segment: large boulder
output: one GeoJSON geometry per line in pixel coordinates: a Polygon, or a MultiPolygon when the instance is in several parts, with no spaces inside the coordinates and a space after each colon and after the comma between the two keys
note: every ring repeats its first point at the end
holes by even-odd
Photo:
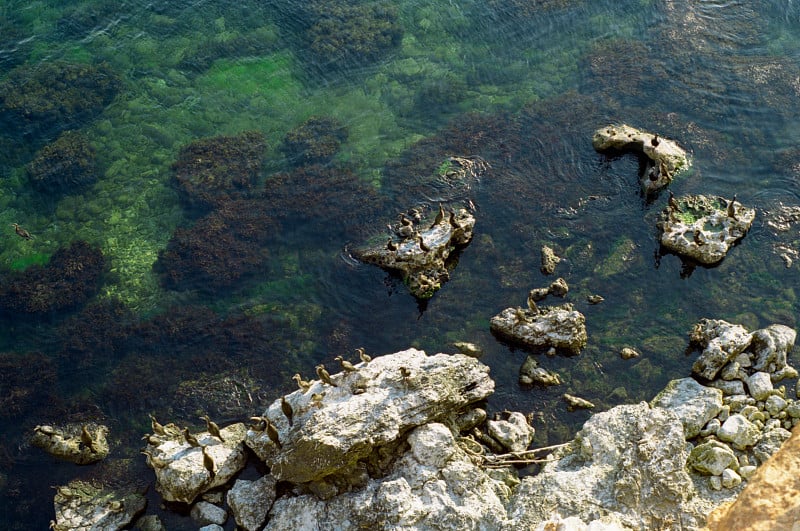
{"type": "Polygon", "coordinates": [[[698,435],[703,427],[713,418],[717,416],[723,407],[722,394],[720,390],[703,386],[691,378],[685,378],[671,381],[667,385],[650,403],[651,407],[659,407],[673,411],[679,416],[683,425],[686,438],[692,438],[698,435]]]}
{"type": "Polygon", "coordinates": [[[669,204],[664,210],[658,223],[662,233],[660,242],[663,247],[677,254],[691,258],[702,264],[708,265],[717,263],[723,259],[734,244],[746,235],[755,218],[755,209],[745,207],[734,198],[730,200],[720,197],[697,195],[687,195],[679,198],[671,198],[669,204]]]}
{"type": "Polygon", "coordinates": [[[211,489],[225,484],[244,467],[246,460],[243,442],[245,434],[245,426],[240,423],[225,427],[220,433],[224,441],[208,432],[188,434],[195,439],[190,443],[184,431],[173,424],[164,425],[164,434],[154,434],[148,437],[148,444],[144,451],[148,465],[153,469],[156,475],[156,489],[165,500],[186,503],[191,503],[201,494],[211,489]]]}
{"type": "Polygon", "coordinates": [[[108,430],[106,426],[93,423],[85,424],[71,423],[63,426],[37,425],[34,429],[34,433],[31,439],[31,443],[58,458],[82,465],[96,462],[105,458],[109,452],[109,445],[107,441],[108,430]]]}
{"type": "Polygon", "coordinates": [[[331,385],[315,380],[307,391],[298,390],[284,397],[292,412],[290,420],[283,411],[281,401],[277,399],[263,415],[277,431],[249,429],[245,443],[271,468],[271,473],[277,480],[298,483],[317,481],[336,473],[350,473],[358,463],[386,445],[394,442],[414,427],[445,418],[453,412],[489,396],[494,391],[494,383],[489,376],[489,368],[473,358],[459,354],[439,354],[431,356],[420,350],[411,349],[357,364],[356,370],[331,375],[331,385]]]}
{"type": "Polygon", "coordinates": [[[54,498],[55,518],[51,526],[54,531],[97,530],[114,531],[127,528],[137,515],[144,511],[146,503],[145,497],[141,494],[134,492],[123,493],[114,491],[104,486],[78,480],[72,480],[68,485],[58,487],[54,498]]]}

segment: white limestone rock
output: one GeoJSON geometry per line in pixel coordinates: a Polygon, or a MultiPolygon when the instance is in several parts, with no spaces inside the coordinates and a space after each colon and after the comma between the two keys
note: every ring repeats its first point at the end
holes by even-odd
{"type": "Polygon", "coordinates": [[[137,493],[119,493],[102,486],[78,480],[73,480],[66,486],[59,486],[54,497],[55,519],[51,529],[58,531],[91,530],[99,529],[113,531],[124,529],[144,510],[146,503],[145,497],[137,493]]]}
{"type": "Polygon", "coordinates": [[[796,337],[796,331],[787,326],[779,324],[772,324],[765,328],[753,332],[753,337],[752,346],[755,356],[755,360],[753,366],[755,370],[773,373],[786,367],[787,365],[787,354],[793,348],[796,337]]]}
{"type": "Polygon", "coordinates": [[[494,383],[489,376],[489,368],[475,359],[461,354],[440,354],[429,356],[417,349],[408,350],[375,358],[369,364],[359,363],[357,372],[332,374],[336,388],[316,380],[306,394],[299,390],[284,397],[293,407],[293,423],[291,427],[281,409],[280,400],[276,400],[264,414],[278,430],[281,449],[263,432],[248,430],[246,443],[271,469],[271,473],[277,480],[298,483],[315,481],[352,467],[380,447],[393,441],[412,428],[444,418],[453,412],[489,396],[494,391],[494,383]],[[325,393],[319,404],[312,402],[312,395],[325,393]]]}
{"type": "Polygon", "coordinates": [[[238,527],[247,531],[256,531],[262,527],[266,519],[267,514],[275,499],[276,495],[275,489],[276,481],[271,475],[265,475],[257,480],[251,481],[238,479],[227,493],[227,502],[238,527]]]}
{"type": "Polygon", "coordinates": [[[530,347],[540,347],[549,346],[566,350],[573,354],[579,354],[586,344],[588,339],[586,331],[584,315],[576,310],[571,304],[566,303],[558,306],[542,306],[534,310],[510,307],[505,309],[491,318],[490,323],[491,331],[511,341],[530,347]]]}
{"type": "Polygon", "coordinates": [[[670,381],[667,385],[650,403],[650,407],[659,407],[670,410],[677,414],[683,425],[686,438],[690,439],[698,435],[703,427],[712,419],[718,415],[722,407],[722,397],[723,393],[719,390],[701,385],[692,378],[685,378],[670,381]]]}
{"type": "Polygon", "coordinates": [[[770,457],[779,450],[782,444],[791,436],[791,432],[781,427],[777,427],[773,429],[765,430],[759,441],[752,450],[753,454],[759,463],[764,463],[770,457]]]}
{"type": "Polygon", "coordinates": [[[190,512],[190,515],[195,522],[202,526],[212,524],[223,525],[227,519],[227,514],[224,509],[206,501],[201,501],[194,504],[190,512]]]}
{"type": "Polygon", "coordinates": [[[507,420],[491,420],[487,422],[488,433],[504,447],[511,452],[520,452],[526,450],[530,445],[533,440],[535,433],[534,428],[529,425],[524,415],[519,412],[512,412],[507,420]]]}
{"type": "Polygon", "coordinates": [[[717,437],[722,441],[731,443],[736,450],[744,450],[755,445],[761,437],[761,433],[757,426],[755,425],[742,415],[737,413],[732,415],[725,421],[717,432],[717,437]]]}
{"type": "Polygon", "coordinates": [[[246,459],[243,442],[246,430],[244,424],[238,423],[222,428],[221,433],[225,443],[207,432],[193,434],[199,443],[204,446],[214,465],[214,474],[205,468],[202,449],[198,447],[192,447],[185,439],[179,428],[172,423],[165,426],[167,436],[151,436],[148,445],[144,451],[148,464],[156,473],[156,489],[166,501],[173,501],[191,503],[203,492],[226,483],[245,465],[246,459]]]}
{"type": "Polygon", "coordinates": [[[701,319],[693,328],[690,338],[692,342],[703,347],[703,351],[692,367],[692,372],[707,380],[714,380],[718,373],[727,363],[735,358],[751,344],[751,335],[742,325],[736,325],[720,320],[701,319]]]}
{"type": "Polygon", "coordinates": [[[787,401],[783,398],[777,395],[770,395],[765,401],[764,407],[767,412],[773,417],[777,417],[787,406],[787,401]]]}
{"type": "Polygon", "coordinates": [[[747,382],[748,391],[750,396],[759,401],[765,400],[767,398],[772,394],[774,388],[769,374],[765,372],[756,372],[748,377],[747,382]]]}
{"type": "Polygon", "coordinates": [[[106,426],[93,423],[83,424],[69,423],[62,426],[37,425],[31,438],[31,444],[44,450],[55,457],[81,465],[93,463],[104,459],[109,453],[109,445],[107,441],[108,430],[106,426]],[[81,433],[85,428],[86,434],[81,433]]]}
{"type": "Polygon", "coordinates": [[[273,506],[265,530],[326,529],[360,529],[383,530],[408,529],[421,530],[502,529],[507,520],[504,504],[510,496],[510,488],[500,481],[490,478],[482,468],[476,466],[458,445],[447,427],[436,422],[416,428],[409,436],[410,449],[394,464],[389,475],[381,479],[371,479],[365,488],[341,494],[329,500],[323,501],[311,495],[285,496],[278,499],[273,506]]]}
{"type": "Polygon", "coordinates": [[[742,480],[738,473],[733,470],[728,468],[723,471],[721,476],[722,486],[728,489],[732,489],[740,485],[742,480]]]}
{"type": "Polygon", "coordinates": [[[736,457],[733,451],[726,445],[717,441],[711,440],[696,446],[690,453],[687,461],[687,465],[698,472],[705,475],[720,475],[727,468],[736,461],[736,457]]]}
{"type": "Polygon", "coordinates": [[[555,513],[567,516],[576,516],[588,522],[599,514],[614,514],[628,527],[636,529],[653,529],[666,526],[667,522],[681,521],[685,524],[701,522],[706,508],[687,504],[694,494],[693,484],[684,468],[687,456],[682,422],[675,413],[661,408],[650,408],[645,402],[637,405],[622,405],[594,415],[588,420],[571,445],[555,454],[556,461],[544,465],[539,475],[525,477],[513,496],[509,508],[509,516],[519,529],[531,528],[555,513]]]}

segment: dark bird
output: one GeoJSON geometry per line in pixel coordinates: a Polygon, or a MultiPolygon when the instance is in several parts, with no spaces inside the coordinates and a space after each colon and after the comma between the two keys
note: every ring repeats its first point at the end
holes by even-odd
{"type": "Polygon", "coordinates": [[[682,212],[677,200],[675,198],[674,194],[670,189],[669,193],[669,197],[668,204],[671,209],[678,212],[682,212]]]}
{"type": "Polygon", "coordinates": [[[401,376],[404,380],[408,379],[411,375],[411,371],[405,367],[401,366],[399,369],[401,376]]]}
{"type": "Polygon", "coordinates": [[[266,431],[269,438],[280,450],[282,446],[279,439],[279,435],[278,431],[270,421],[266,418],[264,418],[266,425],[266,431]]]}
{"type": "Polygon", "coordinates": [[[413,224],[412,220],[408,219],[405,214],[401,214],[400,217],[400,223],[404,226],[412,226],[413,224]]]}
{"type": "Polygon", "coordinates": [[[339,362],[342,368],[345,372],[353,372],[357,370],[357,368],[350,362],[346,360],[344,360],[342,356],[338,356],[334,358],[334,360],[339,362]]]}
{"type": "Polygon", "coordinates": [[[163,425],[159,423],[153,415],[149,414],[151,421],[151,427],[154,434],[161,436],[166,436],[167,434],[163,425]]]}
{"type": "Polygon", "coordinates": [[[703,245],[704,243],[701,238],[701,232],[699,229],[695,229],[693,237],[694,243],[698,245],[699,246],[703,245]]]}
{"type": "Polygon", "coordinates": [[[93,438],[89,432],[86,425],[82,425],[80,439],[83,444],[90,449],[91,452],[96,452],[94,444],[96,443],[93,438]]]}
{"type": "Polygon", "coordinates": [[[307,392],[310,388],[311,386],[310,382],[303,380],[299,373],[298,373],[293,376],[293,380],[295,380],[299,388],[303,393],[307,392]]]}
{"type": "Polygon", "coordinates": [[[727,216],[735,220],[736,219],[735,210],[735,204],[737,197],[735,193],[733,197],[727,204],[727,216]]]}
{"type": "Polygon", "coordinates": [[[32,235],[25,229],[21,227],[16,223],[14,223],[10,226],[13,226],[17,235],[24,239],[28,240],[32,239],[32,235]]]}
{"type": "Polygon", "coordinates": [[[392,251],[397,251],[398,247],[393,241],[392,238],[389,238],[386,245],[387,250],[392,251]]]}
{"type": "Polygon", "coordinates": [[[367,354],[366,353],[364,348],[360,347],[356,349],[356,353],[358,354],[361,361],[367,364],[372,361],[372,358],[367,354]]]}
{"type": "Polygon", "coordinates": [[[441,203],[439,203],[439,210],[434,220],[433,225],[436,225],[440,223],[444,220],[445,212],[443,207],[441,203]]]}
{"type": "Polygon", "coordinates": [[[529,310],[530,310],[535,313],[538,313],[538,309],[535,298],[535,294],[534,293],[530,293],[527,299],[527,303],[529,310]]]}
{"type": "Polygon", "coordinates": [[[207,447],[202,445],[201,450],[203,457],[203,464],[209,473],[211,478],[213,479],[215,475],[215,464],[213,459],[207,452],[207,447]]]}
{"type": "Polygon", "coordinates": [[[184,438],[189,445],[193,447],[199,447],[202,445],[198,441],[195,436],[190,433],[188,427],[185,427],[182,432],[184,438]]]}
{"type": "Polygon", "coordinates": [[[207,430],[211,435],[219,439],[221,442],[225,442],[221,435],[219,426],[215,422],[210,419],[208,415],[204,415],[199,418],[206,421],[207,430]]]}
{"type": "Polygon", "coordinates": [[[321,365],[316,366],[316,373],[322,382],[329,385],[335,387],[339,387],[334,383],[332,381],[329,372],[326,370],[323,364],[319,364],[321,365]]]}
{"type": "Polygon", "coordinates": [[[653,147],[657,147],[658,146],[660,142],[658,138],[658,134],[656,133],[651,139],[651,144],[653,147]]]}
{"type": "Polygon", "coordinates": [[[429,246],[425,244],[424,240],[421,234],[417,234],[417,238],[420,248],[423,252],[428,252],[431,250],[429,246]]]}
{"type": "Polygon", "coordinates": [[[292,426],[293,424],[293,410],[291,404],[286,400],[285,396],[281,396],[281,407],[282,411],[288,420],[289,425],[292,426]]]}
{"type": "Polygon", "coordinates": [[[263,431],[266,429],[266,425],[267,421],[265,417],[250,417],[250,420],[254,423],[250,427],[251,430],[256,431],[263,431]]]}

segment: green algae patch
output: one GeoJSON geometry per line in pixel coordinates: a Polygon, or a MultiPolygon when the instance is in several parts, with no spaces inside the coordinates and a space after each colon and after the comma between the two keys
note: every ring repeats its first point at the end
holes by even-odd
{"type": "Polygon", "coordinates": [[[297,95],[302,89],[300,82],[292,75],[293,59],[291,54],[287,52],[280,52],[261,58],[241,60],[219,60],[202,76],[197,79],[197,86],[200,90],[224,91],[236,94],[238,96],[253,96],[259,94],[282,94],[287,97],[297,95]]]}
{"type": "Polygon", "coordinates": [[[610,254],[604,261],[595,268],[594,272],[603,277],[608,277],[622,272],[628,269],[636,256],[636,244],[631,239],[623,238],[616,241],[612,246],[610,254]]]}
{"type": "Polygon", "coordinates": [[[43,265],[47,264],[50,258],[50,254],[42,253],[32,253],[32,254],[16,259],[11,263],[10,268],[15,271],[18,271],[26,269],[31,266],[36,265],[43,265]]]}

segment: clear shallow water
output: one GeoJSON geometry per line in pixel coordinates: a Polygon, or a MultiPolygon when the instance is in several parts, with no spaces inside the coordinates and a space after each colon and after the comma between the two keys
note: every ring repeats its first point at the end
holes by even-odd
{"type": "MultiPolygon", "coordinates": [[[[19,121],[4,117],[0,158],[0,228],[17,222],[35,235],[29,242],[7,231],[0,248],[4,282],[14,278],[7,271],[45,260],[60,247],[80,238],[100,247],[110,268],[90,302],[44,317],[7,312],[0,334],[4,395],[10,396],[0,422],[1,516],[10,529],[42,529],[49,520],[53,484],[114,474],[112,465],[81,467],[55,462],[24,442],[33,425],[61,420],[101,420],[111,425],[116,466],[130,458],[132,474],[151,482],[138,453],[148,414],[197,426],[196,413],[209,410],[220,423],[241,420],[240,409],[216,404],[236,393],[221,385],[214,400],[192,395],[182,381],[205,385],[222,375],[255,388],[253,410],[290,388],[290,376],[362,346],[375,355],[418,345],[430,352],[452,351],[451,341],[474,341],[482,346],[498,388],[488,407],[543,412],[536,442],[547,445],[567,439],[588,414],[565,412],[559,395],[571,391],[604,407],[651,398],[669,379],[688,375],[691,359],[684,354],[689,327],[701,317],[732,319],[753,328],[779,322],[795,327],[797,265],[787,269],[773,248],[778,242],[794,246],[797,232],[778,234],[763,222],[779,204],[798,205],[797,149],[800,9],[792,2],[408,2],[397,5],[398,43],[378,58],[320,56],[309,49],[306,3],[245,2],[234,8],[223,2],[122,3],[7,2],[0,6],[0,82],[23,68],[64,62],[107,66],[121,78],[121,89],[102,111],[77,124],[97,150],[98,181],[76,194],[48,195],[31,188],[24,167],[54,135],[22,133],[19,121]],[[212,292],[202,280],[175,290],[163,288],[152,266],[177,229],[199,223],[172,186],[172,167],[182,147],[196,139],[259,130],[268,144],[258,186],[291,169],[280,147],[286,133],[313,115],[336,116],[350,132],[331,166],[362,184],[296,178],[265,199],[276,222],[259,265],[250,277],[212,292]],[[692,152],[693,170],[671,184],[674,192],[731,195],[760,211],[753,230],[718,267],[687,270],[676,256],[657,257],[655,221],[666,199],[646,203],[638,192],[635,157],[607,159],[591,150],[591,133],[599,126],[620,120],[676,139],[692,152]],[[441,191],[428,178],[448,155],[481,155],[493,168],[465,194],[478,206],[475,239],[461,254],[450,282],[426,304],[416,302],[397,278],[348,258],[347,249],[361,244],[402,211],[441,191]],[[556,270],[571,285],[569,299],[586,315],[590,344],[579,357],[540,358],[541,365],[559,372],[566,383],[550,390],[521,389],[516,378],[526,352],[498,342],[488,330],[488,318],[507,306],[523,304],[528,290],[552,281],[538,272],[540,246],[552,244],[565,259],[556,270]],[[617,353],[622,346],[637,346],[644,357],[622,362],[617,353]],[[584,302],[588,293],[601,293],[607,301],[595,307],[584,302]]],[[[165,513],[169,529],[192,526],[177,513],[165,513]]],[[[157,511],[158,497],[152,494],[148,511],[157,511]]]]}

